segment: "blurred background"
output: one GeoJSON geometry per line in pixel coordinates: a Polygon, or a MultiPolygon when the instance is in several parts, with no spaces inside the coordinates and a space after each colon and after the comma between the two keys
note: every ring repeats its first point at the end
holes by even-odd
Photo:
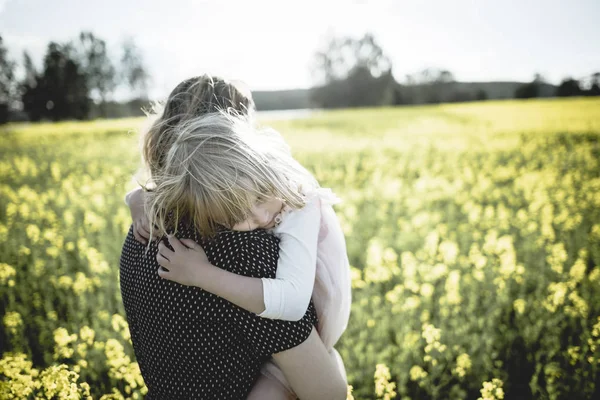
{"type": "Polygon", "coordinates": [[[245,82],[254,94],[258,110],[350,107],[473,101],[478,100],[600,94],[599,1],[579,0],[568,3],[559,0],[499,1],[366,1],[310,0],[297,4],[275,1],[213,1],[171,0],[80,2],[76,1],[4,0],[0,2],[0,121],[138,116],[142,104],[165,97],[180,80],[206,72],[245,82]]]}
{"type": "Polygon", "coordinates": [[[344,361],[348,377],[348,399],[448,399],[465,400],[540,399],[547,400],[600,399],[600,0],[370,1],[308,0],[300,2],[272,1],[113,0],[97,1],[0,0],[0,399],[141,399],[147,392],[132,346],[119,289],[119,257],[132,220],[123,196],[140,183],[133,178],[140,167],[139,132],[146,121],[141,110],[155,100],[163,100],[181,80],[206,73],[242,82],[251,90],[259,112],[258,122],[281,132],[296,159],[343,200],[335,209],[346,238],[353,287],[351,319],[337,347],[344,361]]]}

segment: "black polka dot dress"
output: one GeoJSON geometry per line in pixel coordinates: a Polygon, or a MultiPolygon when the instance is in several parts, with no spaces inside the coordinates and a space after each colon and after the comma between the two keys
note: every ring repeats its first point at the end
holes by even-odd
{"type": "MultiPolygon", "coordinates": [[[[156,260],[157,242],[153,242],[146,252],[146,246],[136,241],[131,228],[124,244],[120,262],[120,278],[121,292],[136,357],[149,392],[145,399],[245,399],[259,374],[261,365],[273,354],[297,346],[308,337],[317,319],[312,302],[302,320],[294,322],[261,318],[199,288],[185,286],[160,278],[157,273],[159,266],[156,260]]],[[[222,231],[212,240],[201,239],[193,229],[183,227],[176,236],[180,238],[191,238],[202,244],[211,263],[221,268],[244,276],[275,278],[278,254],[278,239],[262,230],[243,232],[222,231]]]]}

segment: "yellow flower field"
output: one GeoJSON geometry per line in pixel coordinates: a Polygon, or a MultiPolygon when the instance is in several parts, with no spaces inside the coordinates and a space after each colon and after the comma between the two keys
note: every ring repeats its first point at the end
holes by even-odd
{"type": "MultiPolygon", "coordinates": [[[[353,280],[353,302],[350,326],[337,347],[347,366],[350,399],[593,399],[600,394],[600,98],[564,100],[507,101],[433,106],[318,112],[306,119],[271,122],[285,135],[295,155],[326,187],[331,187],[344,201],[337,209],[346,235],[353,280]]],[[[0,399],[140,399],[146,390],[134,357],[119,292],[118,274],[120,250],[131,219],[122,197],[135,183],[131,178],[139,166],[137,129],[142,121],[128,120],[28,125],[0,126],[0,399]]]]}

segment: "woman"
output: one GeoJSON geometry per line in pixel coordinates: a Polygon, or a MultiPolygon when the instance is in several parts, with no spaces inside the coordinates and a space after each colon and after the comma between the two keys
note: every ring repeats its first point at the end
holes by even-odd
{"type": "MultiPolygon", "coordinates": [[[[166,216],[181,213],[197,221],[198,214],[205,214],[204,223],[196,224],[201,232],[211,232],[216,225],[233,227],[239,224],[250,208],[247,200],[256,195],[280,194],[299,210],[303,201],[302,193],[292,190],[286,190],[286,176],[295,178],[294,187],[299,187],[304,181],[306,189],[314,179],[289,156],[281,153],[276,159],[290,159],[287,164],[279,163],[281,173],[271,172],[259,167],[256,159],[247,163],[255,154],[250,150],[253,145],[248,142],[253,137],[250,133],[240,136],[236,129],[243,131],[250,124],[236,123],[237,119],[214,115],[206,117],[211,111],[225,110],[230,114],[247,118],[253,108],[251,98],[224,81],[201,77],[184,81],[171,93],[163,111],[159,111],[156,119],[145,134],[143,152],[152,180],[157,186],[156,191],[150,194],[152,204],[151,217],[159,216],[158,224],[166,231],[166,216]],[[194,171],[180,169],[187,165],[176,157],[179,146],[173,146],[184,141],[194,150],[202,146],[215,156],[219,141],[228,143],[220,151],[228,157],[217,156],[212,160],[203,160],[203,167],[194,171]],[[194,199],[194,185],[202,176],[216,178],[209,185],[215,186],[194,199]],[[215,188],[227,179],[226,174],[231,172],[232,168],[238,172],[225,191],[215,188]],[[178,192],[173,192],[173,165],[180,170],[178,192]],[[204,123],[209,137],[198,137],[192,127],[204,123]],[[220,161],[233,159],[240,162],[227,165],[224,170],[218,170],[220,161]],[[278,186],[281,190],[277,193],[265,193],[264,188],[278,186]],[[198,145],[183,136],[187,133],[199,140],[198,145]],[[241,139],[235,149],[229,146],[233,138],[241,139]],[[239,171],[247,172],[246,179],[237,180],[239,171]],[[164,202],[163,200],[174,196],[178,202],[164,202]],[[258,170],[266,174],[260,183],[258,170]],[[238,212],[230,212],[233,206],[238,212]],[[184,196],[181,191],[187,191],[188,195],[184,196]],[[216,169],[208,171],[213,164],[216,169]]],[[[342,239],[323,242],[329,250],[320,259],[340,261],[333,268],[317,267],[317,275],[325,285],[320,286],[318,309],[320,313],[320,334],[326,333],[328,348],[345,377],[342,363],[333,346],[345,328],[348,319],[350,288],[345,244],[340,230],[325,226],[325,232],[339,233],[342,239]],[[333,290],[331,272],[342,272],[342,280],[337,289],[333,290]],[[341,313],[335,313],[341,307],[333,300],[339,300],[343,305],[341,313]],[[332,251],[332,243],[340,244],[338,251],[332,251]],[[321,322],[328,320],[333,322],[328,325],[321,322]]],[[[276,366],[262,372],[271,379],[261,378],[251,394],[251,398],[284,398],[291,394],[292,388],[276,366]],[[281,390],[282,383],[288,390],[281,390]]],[[[139,241],[145,242],[152,236],[153,224],[148,224],[143,208],[144,196],[141,191],[134,191],[127,196],[134,219],[134,233],[139,241]]],[[[242,294],[251,281],[232,273],[229,282],[248,282],[233,290],[237,286],[223,284],[225,271],[210,265],[215,275],[212,288],[228,289],[231,294],[242,294]]],[[[322,224],[320,209],[313,208],[316,212],[316,230],[308,226],[296,225],[297,229],[314,231],[315,250],[310,252],[316,256],[317,235],[322,224]]],[[[169,255],[170,260],[162,256],[169,251],[163,244],[163,248],[158,256],[160,264],[173,270],[176,266],[174,253],[169,255]]],[[[203,288],[223,297],[237,305],[254,312],[245,302],[204,286],[203,288]]],[[[314,280],[315,260],[306,269],[310,287],[306,284],[307,298],[310,299],[314,280]]],[[[179,279],[161,270],[160,276],[185,284],[195,284],[179,279]]],[[[175,249],[184,249],[180,242],[170,236],[171,243],[175,249]]],[[[332,209],[327,215],[328,221],[338,224],[332,209]]],[[[302,376],[306,371],[297,371],[297,376],[291,376],[290,383],[302,376]]],[[[254,297],[263,304],[262,291],[254,297]]],[[[322,197],[313,203],[320,204],[321,200],[327,200],[322,197]]],[[[195,246],[194,242],[184,242],[189,246],[195,246]]],[[[279,279],[279,271],[285,266],[279,265],[277,275],[279,279]]],[[[189,161],[191,156],[184,155],[184,159],[189,161]]],[[[261,279],[255,285],[260,289],[261,279]]],[[[297,320],[305,311],[299,311],[297,320]]],[[[200,246],[195,249],[204,254],[200,246]]],[[[306,310],[307,304],[298,308],[306,310]]],[[[190,270],[195,270],[192,264],[190,270]]]]}

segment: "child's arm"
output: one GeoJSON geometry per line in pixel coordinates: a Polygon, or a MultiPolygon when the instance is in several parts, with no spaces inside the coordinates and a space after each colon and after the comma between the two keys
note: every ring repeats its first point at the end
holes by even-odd
{"type": "Polygon", "coordinates": [[[265,310],[259,316],[266,318],[296,321],[302,318],[308,307],[313,291],[315,279],[317,252],[317,246],[321,220],[320,200],[314,197],[303,209],[293,212],[286,217],[280,226],[275,229],[276,234],[280,237],[280,245],[278,265],[275,279],[262,278],[265,310]]]}
{"type": "Polygon", "coordinates": [[[209,262],[201,246],[190,239],[179,240],[171,235],[168,240],[175,251],[171,251],[163,242],[159,244],[158,262],[164,269],[159,270],[159,276],[186,285],[199,287],[229,301],[238,306],[263,317],[276,319],[299,320],[305,313],[311,298],[314,282],[316,266],[316,251],[320,221],[320,210],[317,204],[309,203],[305,208],[290,214],[282,226],[279,258],[276,279],[264,279],[248,277],[232,273],[216,267],[209,262]]]}
{"type": "Polygon", "coordinates": [[[136,188],[125,195],[125,202],[129,208],[131,213],[133,228],[133,233],[136,240],[141,243],[146,244],[150,236],[149,222],[145,212],[144,203],[144,191],[140,188],[136,188]]]}

